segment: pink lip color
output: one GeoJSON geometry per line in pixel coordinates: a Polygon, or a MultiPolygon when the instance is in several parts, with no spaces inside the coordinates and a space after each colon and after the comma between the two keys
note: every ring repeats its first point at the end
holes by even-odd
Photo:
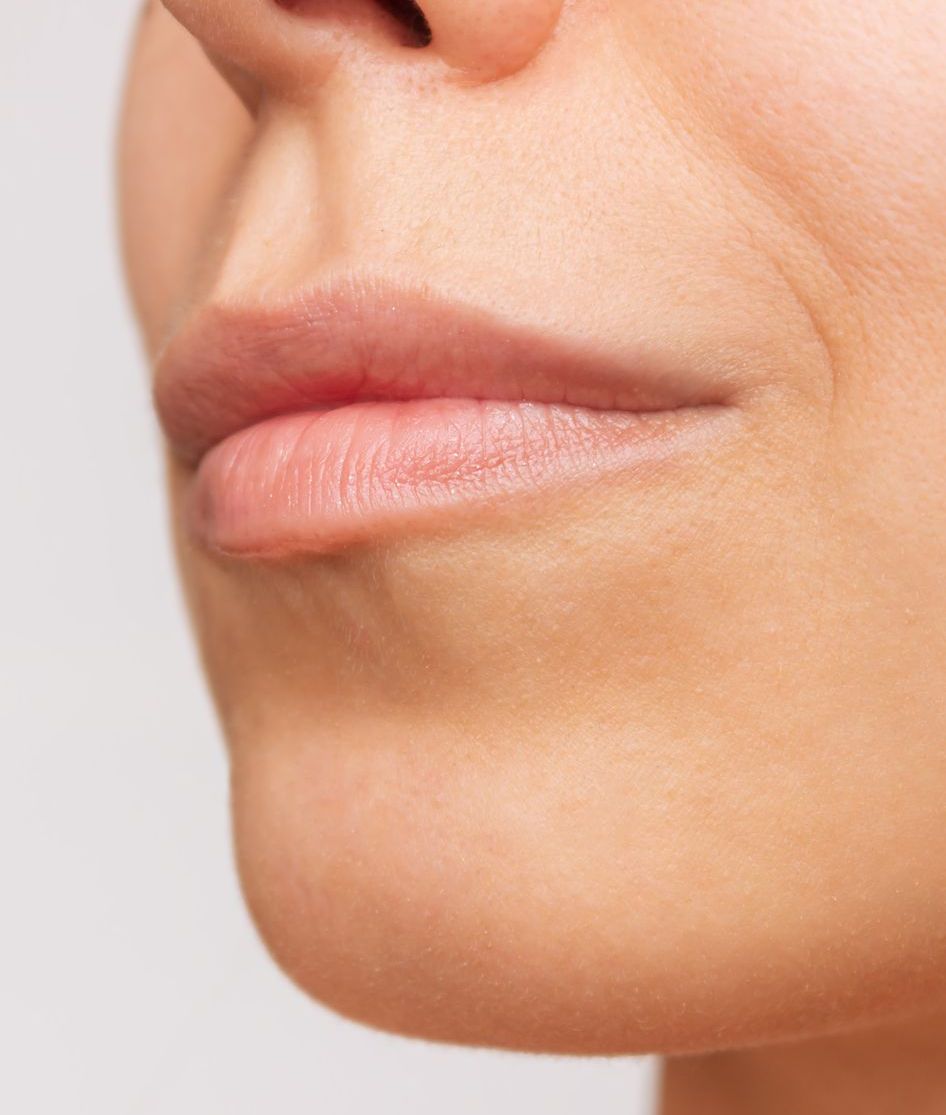
{"type": "Polygon", "coordinates": [[[278,307],[253,310],[212,308],[204,310],[171,341],[158,363],[155,392],[158,413],[176,456],[194,469],[187,486],[187,518],[194,536],[206,547],[232,556],[271,556],[326,552],[440,517],[445,510],[492,506],[519,494],[570,485],[661,459],[728,408],[720,388],[650,362],[621,362],[409,292],[380,285],[348,284],[278,307]]]}

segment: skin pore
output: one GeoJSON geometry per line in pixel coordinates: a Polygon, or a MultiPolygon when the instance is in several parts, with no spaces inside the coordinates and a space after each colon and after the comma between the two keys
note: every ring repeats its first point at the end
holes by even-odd
{"type": "Polygon", "coordinates": [[[941,1111],[946,1107],[946,498],[946,80],[946,5],[917,0],[565,0],[435,0],[421,5],[431,41],[419,47],[402,20],[372,0],[170,0],[144,9],[130,64],[120,137],[121,222],[128,279],[149,360],[156,368],[190,321],[209,308],[286,305],[319,286],[392,283],[606,353],[631,374],[637,353],[686,369],[724,399],[724,421],[661,459],[582,484],[416,523],[347,545],[264,560],[217,554],[188,528],[196,465],[168,452],[168,487],[182,579],[231,756],[235,847],[248,904],[272,956],[310,995],[370,1025],[438,1040],[561,1053],[667,1053],[665,1115],[941,1111]]]}

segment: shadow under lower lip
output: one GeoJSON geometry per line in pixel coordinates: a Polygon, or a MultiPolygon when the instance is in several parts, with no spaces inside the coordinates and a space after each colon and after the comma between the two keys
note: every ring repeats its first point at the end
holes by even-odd
{"type": "Polygon", "coordinates": [[[193,478],[188,515],[190,528],[199,543],[214,551],[237,558],[328,552],[395,531],[407,532],[466,508],[483,510],[521,494],[559,488],[610,473],[646,469],[690,442],[713,416],[732,408],[716,406],[649,412],[598,411],[565,405],[462,399],[426,399],[403,402],[358,403],[316,413],[302,413],[271,419],[233,435],[207,453],[193,478]]]}

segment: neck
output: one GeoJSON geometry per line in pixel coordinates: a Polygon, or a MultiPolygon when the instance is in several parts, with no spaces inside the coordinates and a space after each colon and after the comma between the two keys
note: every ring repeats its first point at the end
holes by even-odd
{"type": "Polygon", "coordinates": [[[942,1115],[946,1110],[946,1014],[919,1021],[811,1041],[749,1050],[667,1059],[664,1068],[660,1115],[814,1115],[886,1115],[897,1110],[917,1115],[942,1115]]]}

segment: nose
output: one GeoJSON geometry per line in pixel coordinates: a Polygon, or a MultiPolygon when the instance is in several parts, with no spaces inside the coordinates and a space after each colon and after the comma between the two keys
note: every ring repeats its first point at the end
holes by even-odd
{"type": "Polygon", "coordinates": [[[319,86],[344,53],[375,52],[420,62],[438,61],[455,74],[481,83],[516,74],[538,55],[557,27],[563,0],[164,0],[165,5],[225,68],[236,68],[270,90],[291,93],[319,86]]]}

